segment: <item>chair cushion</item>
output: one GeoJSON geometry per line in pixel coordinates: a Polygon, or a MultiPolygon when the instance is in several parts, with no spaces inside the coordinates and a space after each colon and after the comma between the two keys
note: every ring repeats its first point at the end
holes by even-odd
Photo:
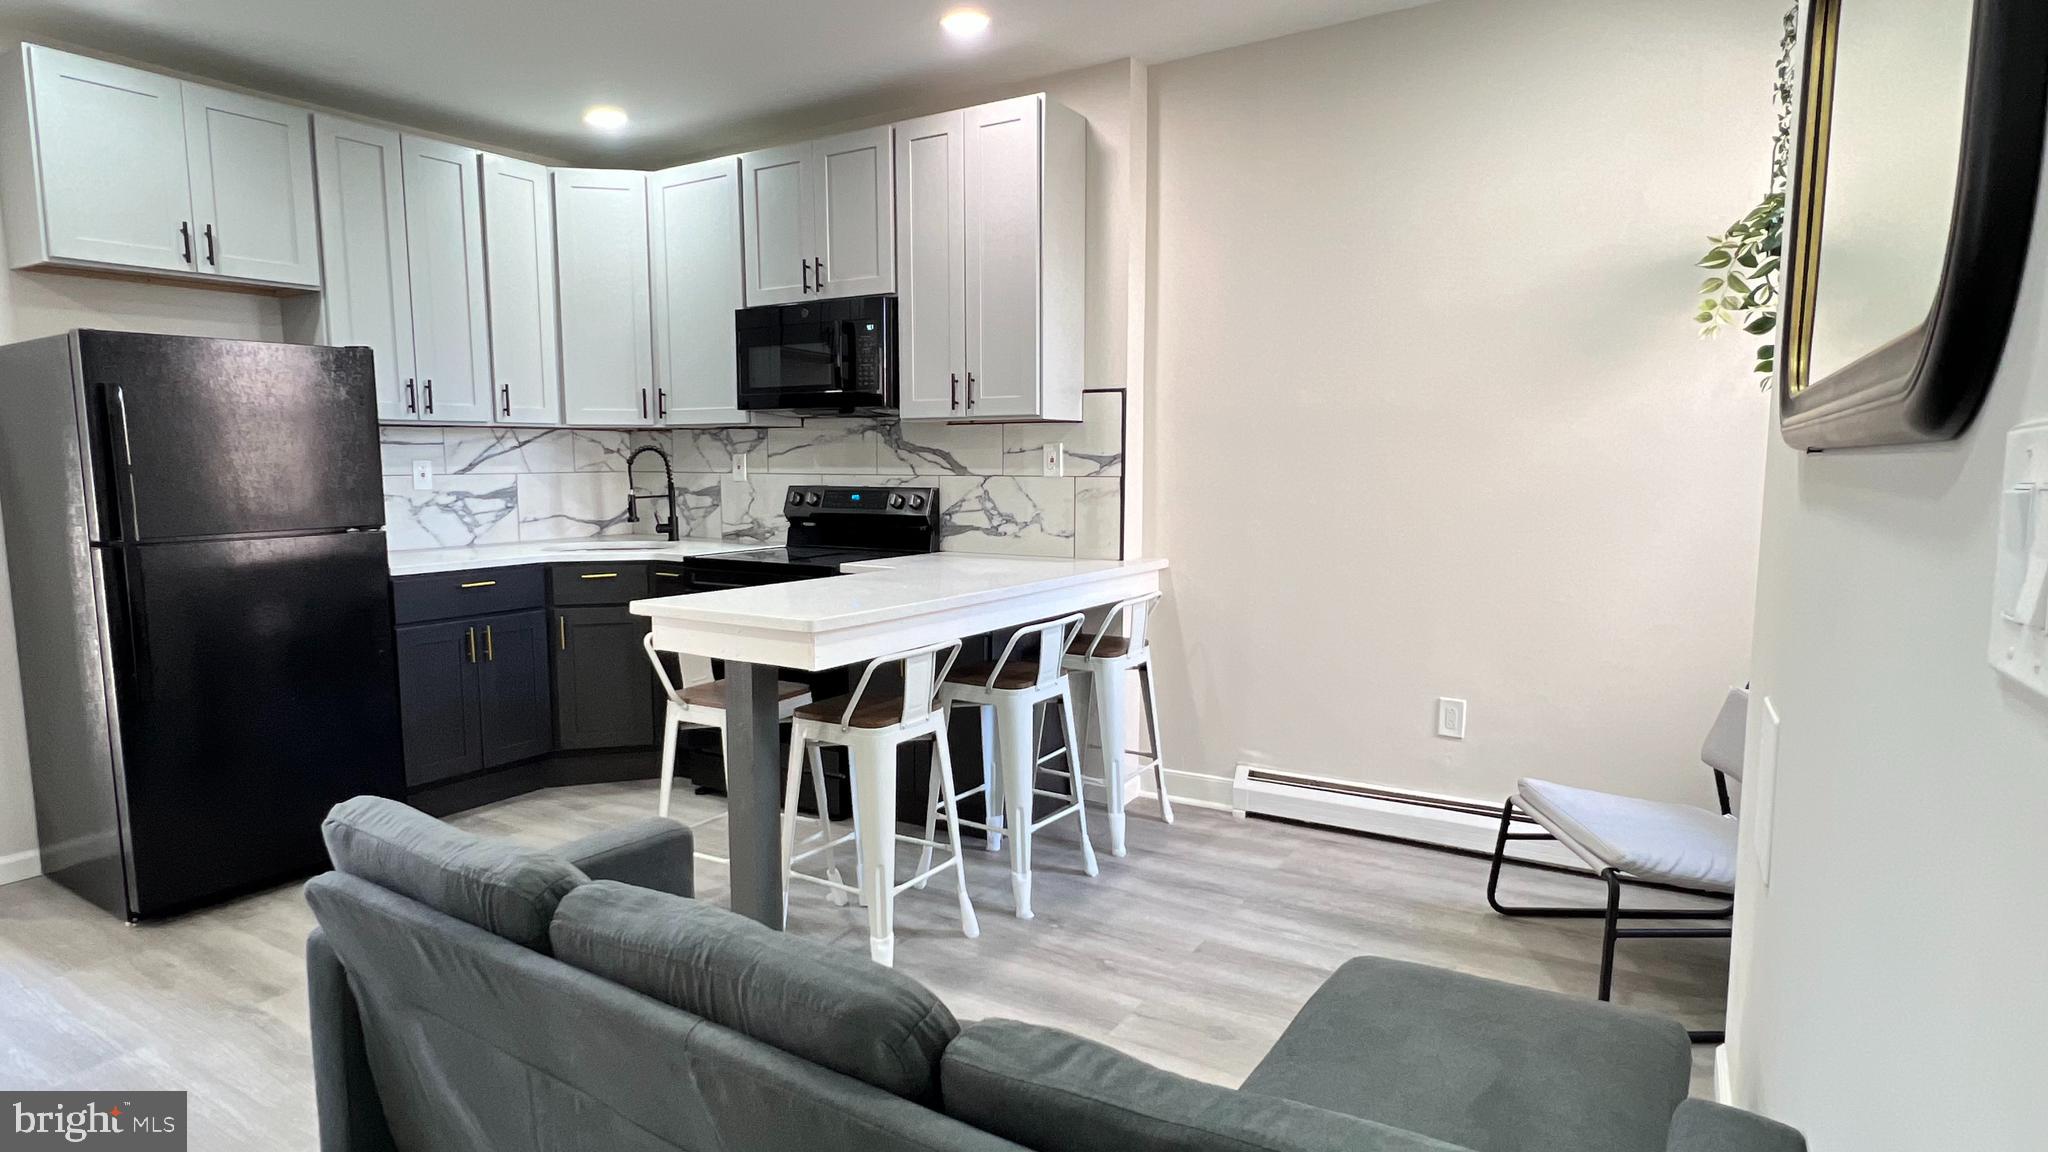
{"type": "Polygon", "coordinates": [[[837,949],[773,930],[714,905],[608,881],[594,881],[571,892],[557,910],[551,932],[558,959],[807,1060],[917,1102],[936,1101],[939,1055],[959,1031],[954,1017],[934,995],[911,978],[871,963],[863,954],[837,949]]]}
{"type": "MultiPolygon", "coordinates": [[[[698,684],[682,689],[679,695],[682,701],[693,706],[722,709],[726,708],[727,690],[727,681],[721,679],[698,684]]],[[[792,700],[807,694],[811,691],[808,685],[789,682],[777,682],[777,702],[792,700]]]]}
{"type": "Polygon", "coordinates": [[[335,805],[323,822],[322,833],[333,867],[519,944],[545,953],[549,947],[549,925],[563,895],[588,879],[576,866],[547,853],[489,839],[460,830],[396,801],[364,795],[335,805]]]}
{"type": "Polygon", "coordinates": [[[1347,961],[1317,990],[1244,1084],[1245,1089],[1345,1112],[1484,1152],[1659,1152],[1675,1108],[1688,1094],[1692,1052],[1687,1033],[1676,1021],[1575,997],[1499,982],[1429,966],[1370,957],[1347,961]]]}
{"type": "Polygon", "coordinates": [[[1596,868],[1612,867],[1635,878],[1732,893],[1736,874],[1737,823],[1732,819],[1698,807],[1633,798],[1527,778],[1518,783],[1517,800],[1531,816],[1596,868]]]}
{"type": "Polygon", "coordinates": [[[1168,1072],[1089,1040],[1053,1029],[1009,1020],[989,1020],[970,1025],[946,1050],[941,1062],[942,1107],[950,1115],[1039,1152],[1460,1152],[1454,1146],[1355,1116],[1268,1095],[1224,1088],[1168,1072]]]}

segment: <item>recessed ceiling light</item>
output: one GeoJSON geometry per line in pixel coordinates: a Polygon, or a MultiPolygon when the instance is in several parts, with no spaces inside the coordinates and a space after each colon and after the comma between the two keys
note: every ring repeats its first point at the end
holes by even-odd
{"type": "Polygon", "coordinates": [[[985,33],[990,26],[991,18],[986,12],[977,9],[961,8],[949,12],[941,18],[940,23],[945,32],[951,37],[961,40],[973,39],[985,33]]]}
{"type": "Polygon", "coordinates": [[[585,125],[599,132],[616,133],[623,131],[629,123],[629,117],[623,109],[609,105],[598,105],[587,109],[582,118],[585,125]]]}

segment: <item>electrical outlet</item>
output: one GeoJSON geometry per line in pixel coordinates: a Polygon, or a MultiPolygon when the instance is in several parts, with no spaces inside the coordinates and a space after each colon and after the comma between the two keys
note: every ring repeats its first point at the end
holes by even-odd
{"type": "Polygon", "coordinates": [[[432,461],[427,459],[417,459],[412,462],[412,478],[414,490],[431,491],[434,486],[434,470],[432,461]]]}
{"type": "Polygon", "coordinates": [[[1445,697],[1440,697],[1437,702],[1437,735],[1444,737],[1463,740],[1466,734],[1467,714],[1468,705],[1465,699],[1445,697]]]}
{"type": "Polygon", "coordinates": [[[1043,477],[1056,477],[1063,476],[1064,468],[1064,442],[1053,442],[1045,445],[1042,465],[1043,477]]]}

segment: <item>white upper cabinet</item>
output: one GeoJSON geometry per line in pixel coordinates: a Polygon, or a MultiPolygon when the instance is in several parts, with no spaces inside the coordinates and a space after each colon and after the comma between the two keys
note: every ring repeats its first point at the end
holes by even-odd
{"type": "Polygon", "coordinates": [[[412,317],[400,134],[391,130],[316,114],[314,128],[324,287],[321,299],[322,331],[316,339],[327,344],[367,346],[372,350],[380,420],[419,419],[413,348],[412,317]]]}
{"type": "Polygon", "coordinates": [[[787,303],[809,298],[814,290],[812,263],[814,249],[811,225],[812,145],[802,144],[748,153],[741,157],[743,204],[746,302],[748,306],[787,303]]]}
{"type": "Polygon", "coordinates": [[[898,259],[898,383],[900,415],[908,419],[956,417],[962,414],[962,382],[967,369],[964,277],[965,113],[956,111],[909,121],[897,126],[896,177],[898,259]]]}
{"type": "Polygon", "coordinates": [[[553,207],[549,172],[544,166],[487,154],[482,158],[485,269],[496,422],[503,424],[559,424],[562,418],[557,334],[553,207]]]}
{"type": "Polygon", "coordinates": [[[736,156],[668,169],[648,177],[655,384],[671,425],[747,423],[748,416],[738,410],[734,312],[744,306],[741,229],[740,162],[736,156]]]}
{"type": "Polygon", "coordinates": [[[478,151],[434,140],[406,135],[402,136],[402,160],[419,420],[437,423],[477,423],[489,421],[493,407],[484,275],[478,151]]]}
{"type": "Polygon", "coordinates": [[[896,287],[892,143],[893,130],[886,126],[815,142],[811,164],[813,232],[813,275],[816,293],[830,298],[893,292],[896,287]]]}
{"type": "Polygon", "coordinates": [[[304,110],[35,45],[23,45],[22,68],[7,70],[4,106],[0,106],[0,174],[11,257],[15,266],[64,265],[191,275],[197,278],[307,288],[319,286],[310,130],[304,110]]]}
{"type": "Polygon", "coordinates": [[[751,306],[891,292],[896,286],[893,129],[885,126],[814,142],[747,153],[741,157],[747,304],[751,306]]]}
{"type": "Polygon", "coordinates": [[[199,235],[198,269],[235,279],[317,288],[321,285],[309,116],[305,109],[186,82],[182,87],[194,229],[199,235]]]}
{"type": "Polygon", "coordinates": [[[555,203],[562,391],[567,423],[620,428],[661,423],[662,403],[654,390],[650,327],[650,285],[646,175],[640,172],[558,169],[553,172],[555,203]]]}
{"type": "Polygon", "coordinates": [[[910,418],[1080,420],[1084,365],[1085,122],[1076,114],[1039,94],[970,108],[962,113],[911,121],[899,126],[897,230],[899,235],[899,359],[903,416],[910,418]],[[956,369],[962,377],[956,401],[951,378],[956,369]]]}

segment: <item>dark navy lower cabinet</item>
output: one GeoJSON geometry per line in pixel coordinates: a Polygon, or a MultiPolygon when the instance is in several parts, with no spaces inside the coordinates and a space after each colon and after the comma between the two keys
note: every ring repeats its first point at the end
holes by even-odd
{"type": "Polygon", "coordinates": [[[557,746],[564,751],[651,745],[655,728],[655,698],[651,667],[642,644],[649,629],[648,619],[632,615],[624,604],[588,606],[559,606],[553,609],[556,621],[556,640],[554,688],[557,746]]]}
{"type": "Polygon", "coordinates": [[[492,768],[544,755],[552,751],[553,735],[547,618],[545,611],[533,610],[482,619],[483,659],[478,667],[482,768],[492,768]]]}
{"type": "Polygon", "coordinates": [[[468,620],[401,626],[396,628],[405,777],[409,789],[476,772],[483,767],[482,718],[479,709],[479,675],[471,654],[475,630],[468,620]]]}

